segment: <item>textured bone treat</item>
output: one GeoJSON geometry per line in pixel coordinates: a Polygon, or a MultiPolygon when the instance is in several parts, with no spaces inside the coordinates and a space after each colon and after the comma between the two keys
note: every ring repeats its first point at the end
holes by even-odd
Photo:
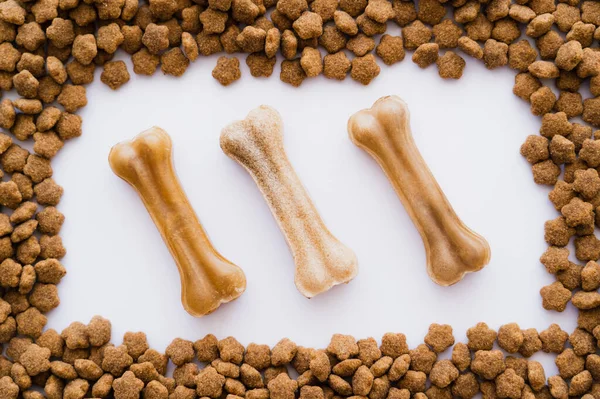
{"type": "Polygon", "coordinates": [[[427,271],[433,281],[442,286],[451,285],[461,280],[466,273],[478,271],[489,262],[490,248],[485,239],[469,229],[457,216],[420,154],[413,140],[409,122],[409,111],[403,100],[395,96],[380,98],[371,109],[363,110],[352,116],[348,123],[348,129],[351,140],[358,146],[373,156],[384,170],[422,237],[427,255],[427,271]]]}
{"type": "Polygon", "coordinates": [[[234,300],[244,292],[246,285],[245,275],[239,267],[226,260],[215,250],[192,208],[176,176],[172,161],[172,146],[170,137],[164,130],[154,127],[136,136],[133,140],[120,143],[113,147],[108,158],[113,172],[134,187],[140,196],[175,260],[180,273],[182,289],[181,294],[183,306],[187,312],[195,316],[207,315],[217,309],[221,304],[234,300]]]}
{"type": "Polygon", "coordinates": [[[241,164],[251,174],[264,196],[286,239],[293,255],[296,266],[295,283],[299,291],[309,299],[338,284],[347,283],[354,278],[358,271],[355,254],[332,235],[326,227],[306,191],[287,158],[283,145],[283,128],[281,119],[277,111],[267,106],[262,106],[251,111],[245,120],[235,122],[223,129],[220,140],[221,148],[227,155],[241,164]]]}

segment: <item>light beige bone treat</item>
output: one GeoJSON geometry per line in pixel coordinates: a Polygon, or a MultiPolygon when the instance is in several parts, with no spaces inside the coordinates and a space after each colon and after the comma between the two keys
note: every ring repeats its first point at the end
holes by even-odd
{"type": "Polygon", "coordinates": [[[193,316],[201,316],[211,313],[223,303],[229,302],[240,296],[246,288],[246,279],[243,271],[238,267],[221,256],[212,245],[190,204],[176,176],[172,161],[172,144],[169,135],[163,130],[157,127],[153,127],[132,139],[115,145],[110,152],[109,161],[114,173],[130,184],[139,194],[175,261],[179,270],[181,281],[181,299],[185,310],[193,316]]]}
{"type": "Polygon", "coordinates": [[[380,165],[388,177],[423,239],[427,258],[427,271],[433,281],[442,286],[451,285],[461,280],[466,273],[478,271],[488,263],[490,258],[490,248],[485,239],[468,228],[458,217],[431,173],[415,144],[411,132],[408,108],[404,101],[395,96],[380,98],[371,109],[363,110],[353,115],[348,122],[349,135],[354,144],[368,152],[380,165]]]}
{"type": "Polygon", "coordinates": [[[332,235],[326,227],[310,198],[287,158],[283,144],[283,128],[281,118],[277,111],[267,106],[262,106],[251,111],[245,120],[234,122],[222,130],[220,142],[221,147],[227,155],[242,165],[252,176],[266,200],[284,235],[291,250],[296,267],[295,276],[296,287],[304,296],[311,298],[338,284],[347,283],[355,277],[358,271],[355,254],[332,235]]]}

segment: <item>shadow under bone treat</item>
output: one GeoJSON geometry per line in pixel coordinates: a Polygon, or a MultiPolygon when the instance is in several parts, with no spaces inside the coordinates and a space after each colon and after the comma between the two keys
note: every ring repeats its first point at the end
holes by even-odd
{"type": "Polygon", "coordinates": [[[427,259],[427,270],[430,277],[435,283],[444,286],[455,284],[463,278],[466,273],[479,271],[489,262],[491,253],[488,243],[484,238],[468,228],[458,217],[426,164],[414,142],[411,132],[408,107],[405,102],[395,95],[379,99],[372,108],[360,111],[352,116],[348,123],[348,132],[353,143],[367,152],[378,162],[388,177],[420,234],[424,243],[427,259]]]}
{"type": "Polygon", "coordinates": [[[199,317],[213,312],[222,304],[237,299],[246,289],[246,278],[242,269],[225,259],[214,248],[186,196],[175,173],[172,160],[172,144],[169,136],[164,130],[154,127],[141,133],[130,141],[121,142],[113,147],[109,155],[109,163],[115,174],[127,182],[137,191],[171,253],[179,270],[181,281],[181,298],[183,306],[189,314],[199,317]]]}
{"type": "Polygon", "coordinates": [[[276,110],[264,105],[251,111],[244,120],[234,122],[223,129],[220,140],[221,149],[230,157],[242,165],[254,179],[268,204],[291,250],[296,267],[295,276],[295,286],[308,299],[328,290],[333,286],[351,281],[356,275],[358,271],[357,259],[353,251],[344,245],[332,235],[325,225],[286,155],[283,143],[283,128],[280,116],[276,110]]]}

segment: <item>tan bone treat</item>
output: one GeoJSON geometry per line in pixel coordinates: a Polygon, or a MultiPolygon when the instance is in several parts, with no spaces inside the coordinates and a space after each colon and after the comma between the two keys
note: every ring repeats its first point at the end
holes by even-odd
{"type": "Polygon", "coordinates": [[[224,128],[221,134],[220,144],[223,151],[230,157],[242,165],[252,176],[266,200],[284,235],[293,255],[296,266],[295,283],[299,291],[309,299],[341,283],[347,283],[355,277],[358,271],[357,261],[353,251],[341,243],[329,232],[288,159],[283,146],[283,124],[277,111],[267,106],[261,106],[250,112],[244,120],[235,122],[224,128]]]}
{"type": "Polygon", "coordinates": [[[466,273],[480,271],[490,260],[490,249],[486,240],[468,228],[458,217],[431,173],[413,141],[409,121],[409,112],[406,104],[398,96],[388,96],[378,100],[371,109],[363,110],[353,115],[348,122],[348,129],[351,140],[375,158],[384,170],[422,237],[427,255],[427,270],[431,279],[438,284],[445,286],[454,284],[461,280],[466,273]]]}
{"type": "Polygon", "coordinates": [[[246,285],[245,275],[241,269],[221,256],[212,245],[191,206],[176,176],[172,161],[172,146],[170,137],[164,130],[154,127],[140,134],[130,141],[119,143],[112,148],[109,157],[110,166],[117,175],[134,187],[140,196],[175,260],[180,273],[182,289],[181,294],[183,305],[187,312],[195,316],[210,314],[222,304],[234,300],[244,292],[246,285]]]}

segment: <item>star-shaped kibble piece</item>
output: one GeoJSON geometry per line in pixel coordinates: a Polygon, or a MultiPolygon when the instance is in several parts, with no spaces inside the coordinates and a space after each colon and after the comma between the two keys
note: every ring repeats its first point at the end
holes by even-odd
{"type": "Polygon", "coordinates": [[[571,298],[571,291],[565,288],[562,283],[557,281],[544,287],[539,291],[542,297],[543,305],[544,309],[549,310],[554,310],[560,312],[564,311],[568,302],[571,298]]]}

